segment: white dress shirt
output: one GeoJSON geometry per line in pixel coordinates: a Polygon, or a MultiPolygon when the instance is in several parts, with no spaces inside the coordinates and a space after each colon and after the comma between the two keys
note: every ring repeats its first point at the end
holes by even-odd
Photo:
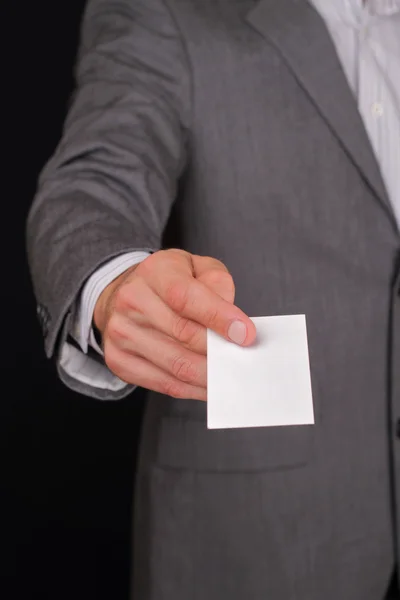
{"type": "MultiPolygon", "coordinates": [[[[310,0],[323,19],[331,36],[349,84],[357,100],[359,110],[376,157],[397,219],[400,227],[400,0],[310,0]]],[[[71,377],[81,382],[102,389],[118,391],[125,387],[126,383],[115,377],[102,361],[87,354],[89,345],[101,356],[103,352],[96,342],[92,328],[92,321],[95,304],[100,294],[109,283],[128,268],[144,260],[149,255],[144,252],[133,252],[113,259],[94,273],[88,280],[77,302],[73,328],[71,335],[79,345],[80,350],[67,342],[63,346],[60,356],[60,367],[71,377]]]]}

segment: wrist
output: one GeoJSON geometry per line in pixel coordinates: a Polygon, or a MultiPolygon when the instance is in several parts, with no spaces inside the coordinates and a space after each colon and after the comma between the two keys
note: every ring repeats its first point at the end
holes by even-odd
{"type": "Polygon", "coordinates": [[[94,309],[92,322],[94,331],[97,331],[101,337],[105,323],[105,306],[107,305],[108,291],[109,286],[106,287],[100,295],[97,301],[94,309]]]}
{"type": "Polygon", "coordinates": [[[113,295],[127,277],[137,268],[138,264],[136,264],[125,271],[107,285],[100,295],[95,305],[93,316],[93,326],[100,336],[102,336],[107,319],[108,308],[113,295]]]}

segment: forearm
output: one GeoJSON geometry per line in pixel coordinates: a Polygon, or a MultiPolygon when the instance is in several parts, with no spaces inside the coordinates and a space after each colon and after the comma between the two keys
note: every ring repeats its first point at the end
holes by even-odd
{"type": "Polygon", "coordinates": [[[186,163],[186,133],[189,116],[189,78],[187,65],[180,36],[161,0],[118,0],[111,5],[103,0],[89,0],[82,30],[82,41],[76,75],[76,92],[65,125],[62,140],[40,177],[38,191],[28,218],[27,243],[29,262],[36,296],[42,323],[47,356],[53,355],[58,340],[66,339],[76,299],[90,275],[107,262],[124,253],[139,250],[155,251],[161,247],[163,232],[175,198],[178,181],[186,163]]]}

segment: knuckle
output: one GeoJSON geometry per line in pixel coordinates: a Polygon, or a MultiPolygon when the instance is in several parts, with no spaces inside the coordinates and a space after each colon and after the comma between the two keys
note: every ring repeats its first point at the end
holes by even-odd
{"type": "Polygon", "coordinates": [[[222,269],[226,272],[228,272],[228,270],[224,263],[220,260],[216,258],[212,258],[213,263],[215,264],[216,268],[222,269]]]}
{"type": "Polygon", "coordinates": [[[138,383],[134,372],[127,368],[126,364],[124,364],[123,355],[114,345],[108,342],[104,348],[104,361],[107,367],[113,374],[126,383],[135,385],[138,383]]]}
{"type": "Polygon", "coordinates": [[[210,282],[219,285],[221,285],[234,289],[234,283],[232,275],[227,271],[215,268],[208,270],[207,276],[210,282]]]}
{"type": "Polygon", "coordinates": [[[125,339],[126,335],[121,319],[114,313],[110,318],[107,325],[106,331],[108,336],[113,342],[117,342],[121,339],[125,339]]]}
{"type": "Polygon", "coordinates": [[[182,259],[187,261],[192,256],[186,251],[181,249],[175,248],[171,248],[165,251],[164,251],[166,257],[174,259],[172,260],[177,260],[182,261],[182,259]]]}
{"type": "Polygon", "coordinates": [[[197,370],[194,364],[188,359],[183,356],[179,355],[172,358],[171,369],[173,376],[179,380],[192,383],[196,381],[198,375],[197,370]]]}
{"type": "Polygon", "coordinates": [[[119,330],[118,325],[117,323],[114,315],[112,315],[109,320],[106,327],[106,333],[107,337],[113,341],[114,341],[118,338],[119,330]]]}
{"type": "Polygon", "coordinates": [[[144,277],[153,275],[159,263],[164,257],[164,251],[158,251],[145,258],[138,266],[137,272],[138,272],[144,277]]]}
{"type": "Polygon", "coordinates": [[[120,286],[115,293],[114,304],[114,308],[119,311],[123,312],[132,307],[132,298],[134,297],[134,293],[132,292],[131,285],[124,284],[120,286]]]}
{"type": "Polygon", "coordinates": [[[119,336],[119,329],[118,322],[114,315],[112,315],[107,323],[106,332],[108,338],[113,341],[117,340],[119,336]]]}
{"type": "Polygon", "coordinates": [[[118,357],[117,353],[108,345],[110,344],[105,344],[104,351],[104,357],[105,363],[109,370],[117,376],[121,375],[120,374],[120,370],[121,366],[118,357]]]}
{"type": "Polygon", "coordinates": [[[183,387],[176,381],[166,378],[161,384],[161,392],[166,395],[171,397],[180,399],[184,398],[183,387]]]}
{"type": "Polygon", "coordinates": [[[218,309],[216,308],[211,308],[204,312],[204,313],[202,321],[203,321],[208,328],[214,328],[214,326],[218,324],[220,315],[218,309]]]}
{"type": "Polygon", "coordinates": [[[184,311],[188,303],[188,286],[180,282],[175,282],[170,284],[167,288],[165,292],[165,300],[170,307],[174,312],[181,313],[184,311]]]}
{"type": "Polygon", "coordinates": [[[190,343],[196,332],[197,328],[193,322],[183,317],[178,317],[173,320],[172,329],[172,333],[173,337],[183,343],[190,343]]]}

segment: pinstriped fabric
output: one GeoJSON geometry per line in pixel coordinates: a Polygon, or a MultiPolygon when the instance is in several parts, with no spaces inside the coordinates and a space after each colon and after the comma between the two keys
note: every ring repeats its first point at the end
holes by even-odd
{"type": "Polygon", "coordinates": [[[369,0],[368,4],[370,5],[371,9],[375,11],[377,14],[386,15],[391,15],[400,10],[400,4],[399,0],[369,0]]]}
{"type": "MultiPolygon", "coordinates": [[[[324,0],[311,0],[324,20],[332,38],[349,84],[357,98],[359,110],[382,173],[397,220],[400,227],[400,0],[336,0],[328,2],[324,0]]],[[[82,352],[65,342],[60,357],[60,363],[64,371],[75,380],[90,384],[101,389],[121,390],[126,385],[111,373],[104,364],[86,354],[89,346],[99,351],[91,330],[91,323],[94,306],[101,292],[109,282],[123,271],[146,257],[148,253],[134,252],[116,258],[99,268],[87,281],[78,303],[72,334],[82,348],[82,352]]]]}
{"type": "Polygon", "coordinates": [[[400,228],[400,0],[336,0],[330,3],[323,0],[311,0],[313,4],[323,18],[331,35],[349,83],[357,99],[359,110],[380,168],[396,217],[400,228]]]}

